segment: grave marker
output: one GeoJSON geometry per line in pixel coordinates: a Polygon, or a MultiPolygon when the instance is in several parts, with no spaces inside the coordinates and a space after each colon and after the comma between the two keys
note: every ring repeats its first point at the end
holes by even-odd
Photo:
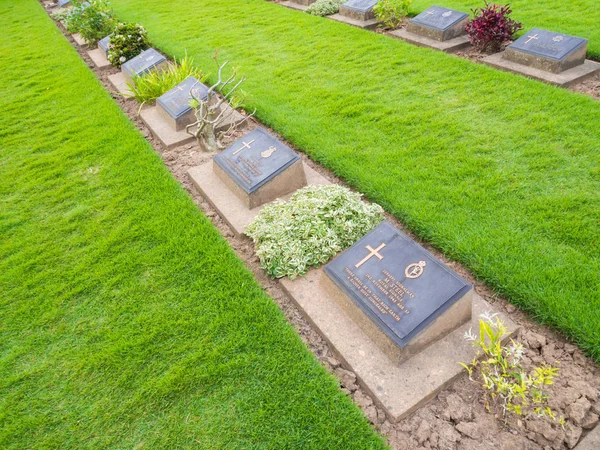
{"type": "Polygon", "coordinates": [[[165,66],[166,66],[167,62],[166,58],[154,49],[150,48],[142,52],[142,53],[126,62],[122,66],[122,72],[128,82],[132,83],[135,76],[141,76],[154,70],[159,70],[165,66]]]}
{"type": "Polygon", "coordinates": [[[300,157],[288,147],[265,130],[261,128],[257,128],[237,141],[213,159],[213,169],[215,173],[229,188],[232,192],[242,200],[247,208],[251,209],[281,197],[306,185],[306,178],[300,157]]]}
{"type": "Polygon", "coordinates": [[[208,92],[208,88],[193,77],[188,78],[156,100],[158,110],[172,127],[177,131],[183,130],[189,124],[195,122],[194,109],[188,104],[192,98],[190,92],[193,90],[195,96],[206,100],[208,92]]]}
{"type": "Polygon", "coordinates": [[[469,15],[462,12],[437,6],[433,6],[409,21],[407,27],[408,32],[417,34],[440,42],[447,41],[466,34],[465,26],[469,19],[469,15]]]}
{"type": "Polygon", "coordinates": [[[513,62],[545,71],[557,74],[580,65],[584,64],[587,52],[587,48],[588,40],[581,38],[534,28],[528,33],[522,36],[508,47],[504,53],[503,58],[513,62]]]}
{"type": "Polygon", "coordinates": [[[387,222],[383,222],[371,232],[324,267],[325,282],[339,304],[394,363],[400,364],[471,319],[471,286],[427,251],[387,222]]]}
{"type": "Polygon", "coordinates": [[[101,51],[105,58],[107,58],[107,54],[109,49],[110,41],[110,35],[102,39],[98,42],[98,49],[101,51]]]}
{"type": "Polygon", "coordinates": [[[350,0],[340,6],[339,13],[343,16],[353,19],[361,21],[366,21],[374,19],[373,7],[378,3],[378,0],[350,0]]]}

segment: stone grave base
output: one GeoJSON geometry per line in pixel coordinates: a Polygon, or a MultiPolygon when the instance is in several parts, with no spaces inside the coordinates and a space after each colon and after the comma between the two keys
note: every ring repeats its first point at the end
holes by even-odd
{"type": "Polygon", "coordinates": [[[337,13],[326,17],[334,20],[365,29],[374,29],[381,23],[375,19],[365,20],[367,21],[359,20],[345,16],[339,13],[337,13]]]}
{"type": "Polygon", "coordinates": [[[281,3],[281,5],[288,8],[297,10],[301,11],[305,11],[308,7],[308,5],[306,5],[292,1],[286,1],[281,3]]]}
{"type": "Polygon", "coordinates": [[[318,0],[292,0],[288,1],[291,3],[295,3],[295,4],[307,7],[312,4],[316,2],[318,0]]]}
{"type": "Polygon", "coordinates": [[[108,76],[108,78],[112,85],[117,89],[119,93],[123,95],[127,95],[131,94],[127,83],[128,83],[126,78],[122,72],[120,72],[115,74],[108,76]]]}
{"type": "Polygon", "coordinates": [[[388,34],[394,37],[398,38],[415,45],[423,47],[426,47],[438,50],[448,53],[452,53],[463,49],[471,45],[470,44],[467,35],[460,36],[446,41],[439,41],[409,32],[405,29],[400,29],[389,32],[388,34]]]}
{"type": "Polygon", "coordinates": [[[111,65],[109,61],[106,57],[104,53],[99,49],[95,49],[87,52],[88,55],[95,65],[99,68],[103,68],[111,65]]]}
{"type": "Polygon", "coordinates": [[[155,137],[160,140],[163,145],[169,149],[181,145],[194,141],[195,137],[187,133],[185,129],[177,131],[165,120],[156,107],[146,107],[141,110],[140,117],[144,123],[148,126],[155,137]]]}
{"type": "Polygon", "coordinates": [[[567,87],[578,83],[596,74],[600,69],[600,63],[587,60],[581,65],[557,74],[541,70],[509,61],[503,58],[503,53],[498,53],[487,57],[481,61],[485,64],[498,69],[520,74],[530,78],[563,87],[567,87]]]}
{"type": "MultiPolygon", "coordinates": [[[[172,125],[160,112],[156,106],[143,108],[140,114],[141,119],[150,129],[153,135],[162,142],[163,145],[169,149],[181,145],[194,141],[196,138],[186,132],[185,128],[179,131],[175,131],[175,129],[172,125]]],[[[217,128],[217,131],[223,131],[229,128],[232,123],[243,120],[243,116],[235,110],[231,116],[217,128]]],[[[230,106],[224,104],[224,107],[231,110],[230,106]]]]}
{"type": "MultiPolygon", "coordinates": [[[[213,164],[212,160],[204,164],[193,168],[188,171],[188,175],[195,186],[228,224],[234,232],[236,236],[242,235],[245,229],[255,218],[265,205],[260,206],[251,210],[246,207],[243,201],[232,192],[229,188],[216,174],[213,169],[213,164]]],[[[328,180],[307,165],[303,163],[304,167],[304,172],[306,176],[308,185],[322,185],[331,184],[328,180]]],[[[285,200],[289,199],[293,193],[291,193],[281,198],[285,200]]]]}
{"type": "Polygon", "coordinates": [[[76,43],[80,46],[88,45],[87,44],[87,43],[79,33],[73,33],[72,36],[76,43]]]}
{"type": "MultiPolygon", "coordinates": [[[[324,280],[327,276],[322,269],[313,269],[305,276],[292,281],[287,278],[280,279],[280,284],[297,305],[305,317],[325,339],[344,366],[355,373],[360,383],[384,411],[392,423],[405,417],[423,405],[465,372],[459,362],[470,363],[476,354],[471,342],[464,339],[463,334],[471,328],[474,334],[478,335],[480,314],[487,312],[496,312],[492,306],[474,293],[473,298],[471,321],[455,330],[400,365],[395,364],[387,358],[377,345],[373,343],[361,329],[339,306],[324,287],[324,280]]],[[[507,316],[499,314],[511,334],[517,333],[517,327],[507,316]]]]}

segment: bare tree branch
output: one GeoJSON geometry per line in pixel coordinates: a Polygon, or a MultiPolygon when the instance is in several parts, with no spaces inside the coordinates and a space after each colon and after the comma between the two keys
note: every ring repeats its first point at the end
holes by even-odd
{"type": "Polygon", "coordinates": [[[223,71],[229,61],[219,64],[217,51],[212,58],[218,66],[217,81],[208,90],[206,98],[201,98],[193,92],[195,85],[190,89],[190,95],[195,112],[196,121],[186,126],[185,132],[195,137],[206,150],[213,151],[223,147],[220,141],[222,136],[231,134],[255,115],[256,109],[250,115],[246,115],[242,120],[234,121],[225,130],[217,131],[220,126],[233,116],[235,111],[232,107],[228,107],[227,102],[234,98],[236,92],[240,87],[242,83],[246,81],[246,77],[237,78],[237,70],[233,71],[232,75],[223,81],[223,71]]]}

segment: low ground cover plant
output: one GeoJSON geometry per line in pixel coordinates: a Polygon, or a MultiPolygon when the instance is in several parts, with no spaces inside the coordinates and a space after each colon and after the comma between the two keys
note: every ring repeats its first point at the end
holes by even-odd
{"type": "Polygon", "coordinates": [[[203,76],[202,71],[193,65],[193,59],[185,55],[180,62],[175,61],[169,65],[167,69],[160,71],[152,71],[138,77],[134,77],[134,82],[129,84],[130,92],[129,96],[134,98],[140,102],[142,106],[146,103],[153,102],[161,96],[191,76],[195,77],[198,81],[202,81],[203,76]]]}
{"type": "Polygon", "coordinates": [[[90,0],[86,1],[78,0],[72,0],[73,7],[66,11],[62,17],[63,24],[69,33],[80,33],[87,43],[94,46],[99,40],[112,33],[115,27],[117,22],[113,15],[111,8],[106,0],[90,0]]]}
{"type": "Polygon", "coordinates": [[[306,13],[317,16],[321,16],[321,17],[334,14],[338,12],[340,7],[346,0],[318,0],[312,4],[306,9],[306,13]]]}
{"type": "Polygon", "coordinates": [[[130,23],[119,23],[111,36],[107,56],[112,65],[118,68],[124,63],[130,59],[138,55],[149,47],[150,43],[147,36],[147,32],[144,27],[138,24],[130,23]]]}
{"type": "Polygon", "coordinates": [[[287,201],[278,201],[266,206],[251,225],[246,228],[246,234],[253,239],[262,268],[270,275],[277,278],[287,276],[292,279],[305,274],[312,267],[317,267],[326,262],[336,254],[350,246],[370,231],[383,220],[383,210],[379,205],[362,202],[361,195],[340,186],[309,186],[298,191],[287,201]]]}
{"type": "Polygon", "coordinates": [[[373,10],[376,19],[382,23],[383,27],[390,29],[398,27],[404,18],[408,15],[408,10],[413,0],[381,0],[374,6],[373,10]]]}
{"type": "MultiPolygon", "coordinates": [[[[500,417],[505,418],[509,415],[547,417],[556,420],[556,415],[547,404],[549,397],[545,389],[553,383],[559,369],[545,364],[527,371],[520,365],[525,351],[523,345],[510,339],[510,345],[505,345],[504,341],[507,335],[507,330],[503,322],[494,315],[484,314],[479,322],[479,336],[472,335],[472,329],[464,335],[466,339],[473,341],[474,345],[479,348],[479,355],[469,364],[459,363],[467,370],[470,379],[481,384],[485,391],[485,406],[487,411],[496,413],[500,417]],[[482,356],[481,361],[477,358],[482,356]]],[[[558,421],[563,422],[562,418],[558,421]]]]}
{"type": "Polygon", "coordinates": [[[480,51],[495,52],[500,50],[503,44],[509,42],[513,39],[516,32],[522,29],[522,24],[510,18],[512,11],[510,5],[489,4],[486,0],[484,8],[477,8],[473,10],[474,18],[469,21],[465,28],[471,44],[480,51]]]}

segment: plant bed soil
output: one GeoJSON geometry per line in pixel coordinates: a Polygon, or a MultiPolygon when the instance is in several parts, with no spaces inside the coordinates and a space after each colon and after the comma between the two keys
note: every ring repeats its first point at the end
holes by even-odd
{"type": "MultiPolygon", "coordinates": [[[[360,387],[355,374],[343,368],[321,336],[311,327],[282,289],[278,281],[269,278],[260,267],[252,242],[246,237],[236,237],[226,223],[196,190],[187,176],[188,169],[209,161],[213,155],[203,152],[196,142],[168,150],[156,139],[137,115],[139,104],[135,100],[122,97],[108,80],[108,76],[120,71],[112,66],[100,69],[96,68],[84,49],[78,46],[59,23],[59,27],[124,112],[153,146],[173,175],[183,186],[198,206],[210,219],[279,307],[320,362],[340,379],[340,388],[358,404],[375,428],[386,437],[392,449],[430,448],[435,449],[571,449],[597,424],[600,413],[600,368],[561,335],[538,324],[503,298],[498,296],[484,284],[476,279],[461,265],[448,259],[435,249],[415,237],[396,219],[386,212],[386,219],[423,246],[473,285],[476,292],[498,309],[506,312],[521,328],[520,340],[526,345],[524,368],[529,369],[545,362],[561,368],[555,384],[549,389],[551,406],[567,421],[562,428],[555,422],[524,417],[504,423],[485,410],[482,400],[484,390],[464,376],[450,388],[442,392],[412,415],[394,424],[387,420],[384,413],[360,387]]],[[[296,150],[301,154],[303,161],[330,181],[345,186],[343,181],[296,150]]],[[[226,145],[260,124],[251,118],[246,129],[223,141],[226,145]]],[[[589,92],[599,95],[600,81],[598,77],[583,84],[589,92]]],[[[477,53],[467,50],[461,57],[478,60],[477,53]]],[[[263,126],[289,146],[293,146],[267,127],[263,126]]]]}

